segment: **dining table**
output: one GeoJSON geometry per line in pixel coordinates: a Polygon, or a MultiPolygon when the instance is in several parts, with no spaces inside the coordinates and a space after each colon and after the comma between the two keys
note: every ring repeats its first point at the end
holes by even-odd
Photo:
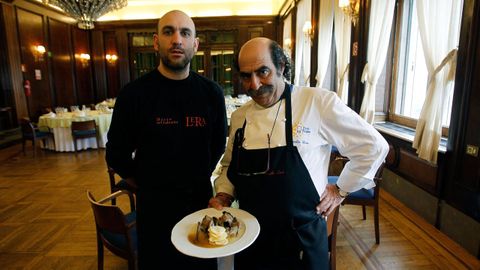
{"type": "Polygon", "coordinates": [[[97,149],[98,147],[105,148],[108,130],[111,122],[112,115],[112,111],[106,111],[92,110],[90,111],[64,112],[55,114],[55,113],[46,114],[39,117],[38,126],[40,130],[53,132],[54,144],[50,143],[46,145],[47,149],[62,152],[73,152],[75,151],[73,138],[71,132],[71,125],[73,121],[80,121],[95,120],[99,136],[99,146],[95,138],[77,139],[77,149],[81,150],[91,148],[97,149]]]}

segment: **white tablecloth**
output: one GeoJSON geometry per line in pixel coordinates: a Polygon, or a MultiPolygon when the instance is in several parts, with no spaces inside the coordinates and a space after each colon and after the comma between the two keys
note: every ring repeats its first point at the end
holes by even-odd
{"type": "Polygon", "coordinates": [[[47,149],[63,152],[70,152],[74,151],[74,142],[71,133],[71,125],[72,121],[80,121],[95,120],[99,133],[99,146],[98,146],[95,138],[77,139],[77,149],[82,150],[80,149],[96,148],[100,147],[105,148],[108,130],[111,122],[112,113],[104,113],[96,111],[90,111],[84,116],[77,116],[72,113],[65,113],[61,115],[56,115],[53,117],[50,115],[44,115],[40,117],[38,125],[41,130],[49,129],[54,135],[54,144],[50,142],[46,145],[47,149]]]}

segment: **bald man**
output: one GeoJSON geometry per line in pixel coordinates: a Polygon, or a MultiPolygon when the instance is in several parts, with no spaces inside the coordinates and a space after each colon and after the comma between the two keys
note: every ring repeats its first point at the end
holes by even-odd
{"type": "Polygon", "coordinates": [[[226,152],[221,162],[222,173],[215,183],[217,195],[210,199],[209,205],[218,209],[230,205],[234,198],[238,200],[240,208],[252,213],[259,221],[261,229],[258,239],[249,247],[235,256],[235,270],[312,270],[329,269],[328,249],[325,217],[335,209],[349,193],[364,187],[369,188],[374,186],[373,176],[387,155],[388,145],[382,136],[369,124],[342,102],[334,92],[319,88],[294,86],[288,83],[290,76],[290,61],[276,41],[265,38],[254,38],[244,44],[240,50],[237,63],[242,87],[253,99],[232,113],[230,133],[226,152]],[[338,185],[328,184],[327,176],[331,145],[336,145],[341,154],[350,158],[338,181],[338,185]]]}
{"type": "Polygon", "coordinates": [[[161,59],[157,69],[126,85],[117,98],[108,135],[106,154],[107,164],[132,185],[136,187],[137,212],[138,256],[139,269],[216,269],[216,261],[192,258],[179,253],[172,244],[170,239],[171,231],[175,224],[188,214],[206,207],[208,199],[212,196],[210,177],[225,148],[227,125],[223,91],[218,84],[191,71],[190,63],[197,50],[199,44],[192,19],[181,11],[176,10],[166,13],[158,22],[158,33],[154,35],[154,47],[161,59]]]}

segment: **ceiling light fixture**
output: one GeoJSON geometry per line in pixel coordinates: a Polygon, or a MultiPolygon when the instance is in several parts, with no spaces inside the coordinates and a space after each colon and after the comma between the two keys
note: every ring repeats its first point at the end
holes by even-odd
{"type": "Polygon", "coordinates": [[[94,22],[100,17],[109,12],[117,10],[127,6],[127,0],[42,0],[44,4],[48,4],[59,7],[61,9],[70,16],[77,20],[79,28],[84,29],[94,29],[94,22]]]}

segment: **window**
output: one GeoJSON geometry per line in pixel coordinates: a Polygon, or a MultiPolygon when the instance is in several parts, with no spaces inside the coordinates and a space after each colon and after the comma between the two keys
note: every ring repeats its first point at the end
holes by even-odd
{"type": "MultiPolygon", "coordinates": [[[[389,117],[390,121],[414,128],[419,117],[424,103],[427,89],[428,74],[419,30],[415,0],[405,0],[400,2],[399,8],[397,12],[396,32],[394,40],[394,65],[392,73],[393,78],[392,83],[392,94],[389,117]]],[[[453,85],[447,96],[447,107],[443,109],[442,121],[443,129],[443,136],[447,136],[451,113],[453,94],[453,85]]],[[[387,65],[391,61],[386,61],[387,65]]]]}
{"type": "Polygon", "coordinates": [[[158,66],[159,60],[153,46],[154,42],[153,38],[154,32],[135,32],[129,33],[130,53],[130,64],[131,78],[134,79],[138,78],[154,69],[158,66]]]}
{"type": "Polygon", "coordinates": [[[224,90],[224,95],[233,95],[234,91],[233,90],[232,74],[232,70],[234,54],[234,50],[213,50],[210,52],[211,58],[211,67],[213,78],[213,80],[220,84],[224,90]]]}

